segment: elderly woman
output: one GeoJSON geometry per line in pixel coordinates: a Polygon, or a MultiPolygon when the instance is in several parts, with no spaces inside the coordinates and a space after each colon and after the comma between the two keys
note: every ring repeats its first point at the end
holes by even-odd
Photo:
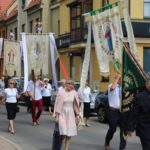
{"type": "Polygon", "coordinates": [[[54,109],[54,114],[56,119],[56,123],[57,121],[59,125],[60,135],[61,135],[63,140],[62,142],[65,141],[65,150],[68,150],[70,141],[71,141],[71,137],[77,135],[77,131],[76,120],[79,120],[79,102],[78,97],[76,92],[73,88],[74,84],[73,81],[69,80],[67,82],[66,80],[65,88],[62,92],[58,93],[57,98],[56,96],[56,101],[54,109]]]}
{"type": "Polygon", "coordinates": [[[85,125],[86,127],[90,127],[89,121],[90,115],[90,105],[91,99],[90,101],[91,92],[91,88],[89,86],[88,82],[86,82],[83,92],[84,106],[84,113],[85,125]]]}
{"type": "Polygon", "coordinates": [[[16,88],[14,88],[15,82],[13,79],[9,79],[8,84],[8,89],[7,87],[4,91],[4,92],[3,96],[4,94],[3,102],[5,99],[6,105],[7,114],[8,122],[8,131],[12,134],[14,134],[15,130],[14,129],[14,125],[13,120],[14,120],[16,116],[17,104],[17,98],[21,97],[19,96],[16,88]]]}
{"type": "Polygon", "coordinates": [[[49,79],[48,78],[44,78],[44,86],[42,90],[42,92],[43,106],[44,106],[46,111],[50,111],[49,112],[51,116],[52,112],[51,107],[52,107],[51,102],[51,96],[52,88],[50,82],[49,84],[49,79]]]}

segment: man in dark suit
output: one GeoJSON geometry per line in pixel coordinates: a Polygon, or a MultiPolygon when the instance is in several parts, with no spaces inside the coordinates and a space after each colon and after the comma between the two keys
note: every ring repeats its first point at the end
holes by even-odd
{"type": "Polygon", "coordinates": [[[137,95],[135,99],[135,102],[133,106],[133,111],[132,109],[131,115],[129,119],[128,132],[126,133],[131,136],[133,131],[136,130],[136,135],[140,138],[143,149],[144,150],[150,150],[150,80],[149,78],[146,82],[146,90],[145,90],[137,95]]]}

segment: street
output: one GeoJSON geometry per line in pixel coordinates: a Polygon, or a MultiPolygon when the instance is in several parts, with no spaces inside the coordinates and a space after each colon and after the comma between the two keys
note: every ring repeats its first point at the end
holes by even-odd
{"type": "MultiPolygon", "coordinates": [[[[54,124],[54,119],[47,114],[42,114],[39,126],[33,127],[31,121],[31,116],[30,114],[26,112],[26,107],[24,107],[20,106],[20,111],[17,115],[16,119],[15,120],[15,125],[16,133],[13,135],[9,134],[7,130],[7,126],[6,111],[4,106],[3,105],[0,109],[0,135],[6,138],[15,143],[23,150],[51,150],[53,132],[54,124]]],[[[103,150],[104,140],[108,127],[107,125],[99,123],[96,116],[92,117],[91,118],[91,127],[82,129],[79,131],[78,136],[77,136],[73,138],[71,143],[70,150],[103,150]]],[[[134,137],[129,138],[127,148],[127,150],[141,150],[141,148],[139,140],[137,137],[133,136],[134,137]]],[[[119,144],[119,131],[117,131],[111,143],[111,150],[118,150],[119,144]]]]}

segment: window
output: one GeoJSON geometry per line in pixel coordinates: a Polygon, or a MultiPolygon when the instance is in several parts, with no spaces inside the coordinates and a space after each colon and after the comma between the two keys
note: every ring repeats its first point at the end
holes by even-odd
{"type": "Polygon", "coordinates": [[[3,32],[3,38],[5,38],[6,34],[5,29],[3,32]]]}
{"type": "Polygon", "coordinates": [[[148,48],[144,48],[144,61],[143,59],[144,66],[144,70],[147,75],[148,73],[148,77],[150,77],[150,67],[149,63],[150,57],[150,47],[148,48]]]}
{"type": "Polygon", "coordinates": [[[22,32],[25,32],[25,24],[23,24],[22,27],[22,32]]]}
{"type": "Polygon", "coordinates": [[[33,31],[33,21],[30,21],[30,33],[34,32],[33,31]]]}
{"type": "Polygon", "coordinates": [[[17,42],[17,26],[14,30],[15,35],[15,39],[17,42]]]}
{"type": "Polygon", "coordinates": [[[87,12],[91,10],[92,10],[92,0],[87,0],[89,1],[75,3],[74,5],[70,6],[70,10],[71,22],[71,41],[73,42],[77,42],[83,40],[85,36],[83,35],[86,33],[85,30],[86,26],[84,20],[84,16],[83,18],[82,14],[87,12]]]}
{"type": "Polygon", "coordinates": [[[102,7],[103,7],[109,4],[109,0],[102,0],[102,7]]]}
{"type": "Polygon", "coordinates": [[[144,0],[144,18],[150,18],[150,0],[144,0]]]}
{"type": "Polygon", "coordinates": [[[40,22],[40,18],[36,18],[36,23],[40,22]]]}
{"type": "Polygon", "coordinates": [[[26,5],[25,0],[22,0],[22,9],[26,8],[25,7],[25,3],[26,5]]]}

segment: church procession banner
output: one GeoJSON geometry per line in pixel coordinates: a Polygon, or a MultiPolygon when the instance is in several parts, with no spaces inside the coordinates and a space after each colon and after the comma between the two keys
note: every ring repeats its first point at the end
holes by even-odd
{"type": "Polygon", "coordinates": [[[120,72],[122,60],[122,43],[119,38],[123,38],[123,34],[121,24],[121,20],[119,14],[119,10],[118,6],[114,6],[116,7],[107,10],[103,12],[93,15],[92,16],[92,21],[93,25],[92,26],[94,38],[94,40],[96,51],[99,67],[100,73],[105,76],[108,76],[109,72],[109,63],[110,61],[113,62],[118,72],[119,70],[120,72]]]}
{"type": "Polygon", "coordinates": [[[21,75],[21,63],[20,54],[21,56],[20,51],[20,43],[18,42],[6,40],[4,40],[4,66],[3,74],[5,75],[12,76],[16,76],[20,77],[21,75]]]}
{"type": "Polygon", "coordinates": [[[50,50],[49,45],[49,36],[47,35],[40,35],[42,34],[37,35],[31,34],[27,34],[26,37],[27,52],[28,56],[28,72],[30,76],[34,70],[34,74],[39,75],[48,76],[49,74],[49,48],[50,50]]]}
{"type": "Polygon", "coordinates": [[[122,0],[123,8],[123,12],[124,20],[127,32],[127,36],[128,38],[129,44],[131,51],[136,59],[137,60],[138,60],[137,49],[135,40],[133,30],[131,21],[129,15],[128,9],[126,5],[126,1],[124,0],[122,0]]]}
{"type": "Polygon", "coordinates": [[[50,44],[49,35],[47,34],[28,34],[22,33],[22,44],[23,50],[24,68],[24,91],[27,87],[28,82],[28,78],[34,73],[36,75],[41,75],[46,77],[50,77],[51,70],[50,67],[51,67],[50,64],[50,44]]]}
{"type": "MultiPolygon", "coordinates": [[[[56,61],[57,61],[59,56],[56,45],[55,39],[53,33],[45,34],[30,34],[22,33],[22,46],[23,52],[24,70],[24,92],[27,88],[27,86],[29,78],[31,74],[41,75],[43,77],[47,77],[51,79],[52,77],[53,84],[57,91],[57,84],[56,65],[56,61]]],[[[65,71],[64,65],[62,63],[61,66],[63,66],[63,70],[65,71]]],[[[60,61],[60,58],[59,59],[60,61]]],[[[62,67],[61,68],[62,70],[62,67]]]]}
{"type": "Polygon", "coordinates": [[[141,69],[138,63],[130,51],[129,49],[128,51],[126,47],[124,47],[123,54],[123,65],[122,82],[122,106],[121,111],[124,113],[130,112],[130,111],[132,108],[133,103],[135,95],[141,90],[143,90],[145,86],[145,81],[147,77],[141,69]]]}

